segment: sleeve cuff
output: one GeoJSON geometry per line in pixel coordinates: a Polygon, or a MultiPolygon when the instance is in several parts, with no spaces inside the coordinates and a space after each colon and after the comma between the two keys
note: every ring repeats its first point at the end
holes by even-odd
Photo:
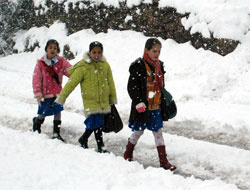
{"type": "Polygon", "coordinates": [[[64,105],[64,104],[66,100],[63,98],[59,96],[58,96],[55,101],[55,102],[59,104],[64,105]]]}
{"type": "Polygon", "coordinates": [[[34,96],[34,98],[43,97],[42,94],[43,93],[35,93],[34,96]]]}
{"type": "Polygon", "coordinates": [[[117,99],[113,100],[110,100],[110,104],[117,104],[117,99]]]}

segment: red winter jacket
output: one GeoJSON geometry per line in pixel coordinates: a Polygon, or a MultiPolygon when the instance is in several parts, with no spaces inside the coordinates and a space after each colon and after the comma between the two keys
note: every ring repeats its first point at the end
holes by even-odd
{"type": "Polygon", "coordinates": [[[38,61],[34,69],[33,76],[33,81],[32,81],[34,97],[38,97],[41,96],[44,98],[50,98],[55,97],[61,92],[62,88],[62,83],[63,75],[70,77],[70,74],[66,71],[71,65],[67,60],[62,57],[58,56],[57,57],[58,62],[51,68],[52,68],[58,76],[59,83],[52,77],[51,73],[47,67],[51,67],[45,64],[44,57],[43,57],[39,60],[38,61]]]}

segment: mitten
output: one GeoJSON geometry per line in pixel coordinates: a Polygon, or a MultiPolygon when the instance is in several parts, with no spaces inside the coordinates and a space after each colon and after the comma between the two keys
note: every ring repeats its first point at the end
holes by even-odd
{"type": "Polygon", "coordinates": [[[142,102],[136,105],[136,110],[140,113],[141,113],[146,111],[146,105],[142,102]]]}

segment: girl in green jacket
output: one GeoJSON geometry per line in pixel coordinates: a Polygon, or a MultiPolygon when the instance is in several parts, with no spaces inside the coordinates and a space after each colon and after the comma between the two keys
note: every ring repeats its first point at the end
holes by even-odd
{"type": "Polygon", "coordinates": [[[102,153],[107,152],[104,146],[102,134],[102,127],[104,124],[104,114],[110,112],[110,105],[118,103],[117,102],[115,85],[114,83],[112,73],[110,66],[103,55],[103,45],[99,42],[96,41],[89,44],[89,52],[85,54],[83,59],[67,70],[71,74],[70,78],[57,98],[56,102],[63,105],[70,94],[79,83],[81,88],[81,93],[84,109],[84,115],[86,116],[86,120],[84,122],[86,126],[86,130],[85,131],[78,141],[83,148],[88,148],[88,139],[90,135],[94,132],[95,137],[97,144],[98,152],[102,153]]]}

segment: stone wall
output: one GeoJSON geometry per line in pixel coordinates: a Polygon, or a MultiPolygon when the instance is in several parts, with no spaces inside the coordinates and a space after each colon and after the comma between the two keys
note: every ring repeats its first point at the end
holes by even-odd
{"type": "MultiPolygon", "coordinates": [[[[34,7],[32,0],[22,0],[19,4],[16,12],[13,14],[10,22],[18,27],[14,31],[18,29],[28,29],[35,26],[39,27],[42,26],[49,26],[58,20],[66,24],[69,34],[76,32],[83,29],[87,29],[91,28],[95,33],[106,32],[110,29],[119,30],[132,30],[141,32],[146,36],[151,36],[160,37],[164,39],[172,39],[179,43],[190,41],[195,48],[204,48],[216,52],[221,55],[225,55],[232,52],[240,42],[228,39],[203,38],[201,34],[197,33],[191,35],[189,31],[184,28],[181,23],[181,18],[190,16],[187,14],[181,14],[177,13],[175,8],[170,7],[158,8],[158,0],[154,0],[152,4],[141,4],[128,9],[125,3],[120,3],[120,8],[112,7],[113,6],[107,7],[103,4],[96,6],[94,6],[87,1],[82,1],[75,4],[70,3],[68,6],[68,12],[65,11],[65,3],[57,4],[50,0],[46,0],[46,8],[42,7],[34,7]]],[[[65,57],[72,58],[75,56],[70,52],[70,46],[64,48],[65,57]]],[[[36,47],[32,47],[30,51],[36,47]]]]}

